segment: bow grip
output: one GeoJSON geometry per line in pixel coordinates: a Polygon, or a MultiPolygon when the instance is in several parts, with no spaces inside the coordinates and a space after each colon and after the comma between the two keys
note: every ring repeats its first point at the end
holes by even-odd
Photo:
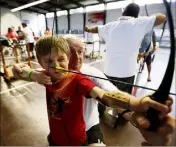
{"type": "MultiPolygon", "coordinates": [[[[146,118],[149,120],[150,124],[149,128],[147,129],[150,131],[156,131],[158,127],[159,125],[160,127],[161,121],[159,118],[159,114],[160,112],[155,109],[150,107],[148,111],[146,113],[146,118]]],[[[152,95],[150,98],[156,101],[157,101],[152,95]]]]}

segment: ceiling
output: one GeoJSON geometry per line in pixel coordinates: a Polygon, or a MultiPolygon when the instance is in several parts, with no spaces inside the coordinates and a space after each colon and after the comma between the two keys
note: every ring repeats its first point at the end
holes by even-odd
{"type": "MultiPolygon", "coordinates": [[[[88,6],[94,5],[102,3],[107,3],[112,2],[119,1],[121,0],[51,0],[44,3],[36,5],[32,7],[24,9],[27,11],[39,13],[44,14],[50,12],[54,12],[56,9],[56,11],[63,10],[75,9],[76,8],[88,6]]],[[[26,4],[37,0],[0,0],[0,6],[12,9],[26,4]]]]}

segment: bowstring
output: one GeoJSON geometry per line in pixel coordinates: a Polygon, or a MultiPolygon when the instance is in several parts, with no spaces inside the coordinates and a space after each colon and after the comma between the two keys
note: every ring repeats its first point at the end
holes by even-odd
{"type": "MultiPolygon", "coordinates": [[[[50,67],[50,68],[56,69],[56,72],[58,70],[66,72],[68,72],[81,75],[90,77],[99,79],[104,80],[111,81],[119,83],[124,84],[131,86],[140,88],[153,91],[157,91],[158,90],[146,87],[133,84],[132,84],[118,80],[111,79],[105,78],[100,77],[87,74],[85,74],[75,71],[63,69],[59,69],[55,67],[50,67]]],[[[170,93],[168,94],[176,96],[176,94],[174,93],[170,93]]]]}
{"type": "MultiPolygon", "coordinates": [[[[72,70],[58,69],[66,72],[68,72],[78,74],[85,76],[86,76],[99,79],[111,81],[119,83],[124,84],[135,87],[144,89],[153,91],[157,91],[156,89],[150,88],[144,86],[140,86],[138,85],[132,84],[118,80],[108,79],[96,76],[88,75],[89,74],[84,74],[79,72],[71,71],[72,70]]],[[[53,20],[52,33],[52,38],[54,35],[54,30],[55,16],[53,20]]],[[[48,72],[49,74],[49,69],[52,68],[57,69],[55,70],[59,70],[55,67],[50,67],[50,62],[48,64],[48,72]]],[[[147,6],[145,5],[146,12],[147,16],[149,15],[147,10],[147,6]]],[[[176,96],[176,93],[171,93],[171,92],[168,94],[176,96]]],[[[50,46],[50,52],[49,59],[50,61],[51,54],[51,48],[50,46]]],[[[170,1],[170,7],[171,5],[171,0],[170,1]]],[[[57,2],[58,4],[58,0],[56,0],[57,2]]],[[[55,10],[56,12],[56,8],[55,6],[55,10]]],[[[52,41],[51,44],[52,46],[52,41]]]]}

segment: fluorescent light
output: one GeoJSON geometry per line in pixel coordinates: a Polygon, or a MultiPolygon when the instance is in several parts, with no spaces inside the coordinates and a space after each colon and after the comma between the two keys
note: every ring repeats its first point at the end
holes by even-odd
{"type": "Polygon", "coordinates": [[[10,10],[12,11],[10,12],[15,12],[29,7],[40,4],[41,3],[43,3],[48,1],[50,0],[40,0],[33,2],[19,7],[18,7],[10,10]]]}

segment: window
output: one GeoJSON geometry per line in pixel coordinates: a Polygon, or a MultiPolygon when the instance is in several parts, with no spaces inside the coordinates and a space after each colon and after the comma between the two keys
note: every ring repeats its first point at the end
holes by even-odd
{"type": "Polygon", "coordinates": [[[58,16],[67,15],[68,15],[68,14],[67,10],[62,10],[64,11],[57,11],[56,15],[58,16]]]}
{"type": "Polygon", "coordinates": [[[80,8],[74,9],[70,9],[70,14],[79,13],[83,13],[84,11],[84,10],[81,6],[80,8]]]}
{"type": "Polygon", "coordinates": [[[86,12],[99,11],[105,10],[104,9],[104,4],[98,4],[100,5],[88,6],[86,8],[86,12]]]}
{"type": "Polygon", "coordinates": [[[46,16],[48,18],[54,17],[54,12],[50,12],[52,13],[47,13],[46,16]]]}
{"type": "Polygon", "coordinates": [[[121,1],[115,2],[107,3],[107,9],[113,9],[124,8],[129,4],[133,2],[135,0],[124,0],[126,1],[121,1]]]}

